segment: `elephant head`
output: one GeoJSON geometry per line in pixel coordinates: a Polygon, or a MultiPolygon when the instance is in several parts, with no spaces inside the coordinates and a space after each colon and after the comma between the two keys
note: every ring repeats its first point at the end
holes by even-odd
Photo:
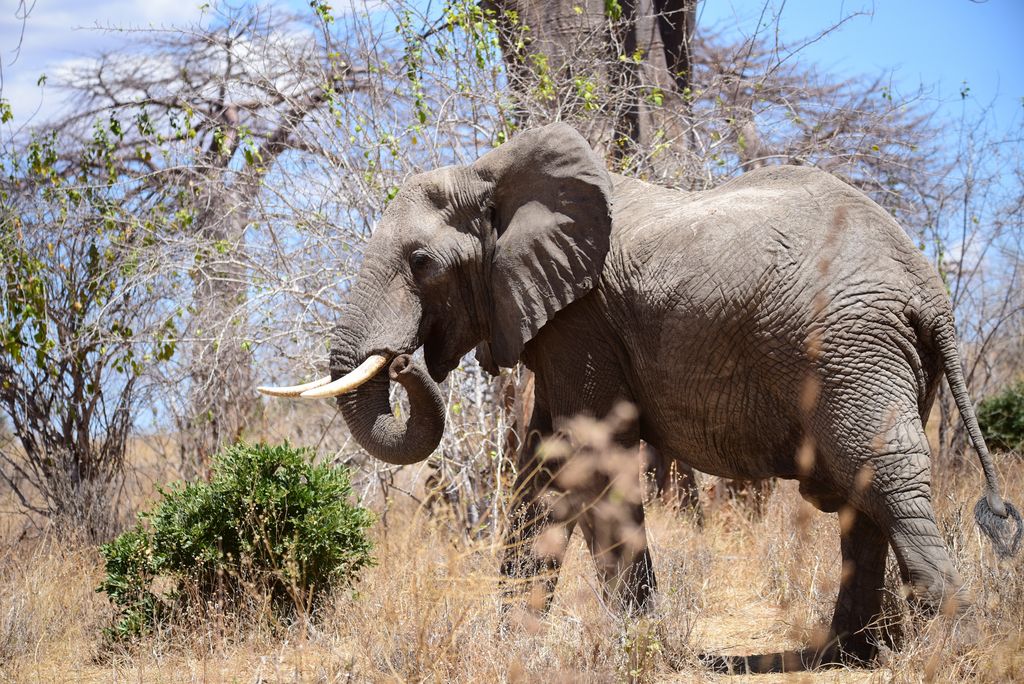
{"type": "Polygon", "coordinates": [[[576,131],[561,123],[525,132],[466,166],[445,167],[411,177],[388,206],[365,251],[363,262],[344,314],[333,335],[330,358],[331,376],[303,386],[259,389],[267,395],[314,398],[336,396],[352,435],[371,454],[389,463],[406,464],[423,460],[435,449],[443,434],[445,407],[437,386],[475,345],[486,367],[515,365],[526,344],[556,312],[588,293],[600,278],[609,244],[611,181],[602,161],[576,131]],[[389,378],[404,385],[412,408],[405,424],[395,417],[389,403],[389,378]],[[428,373],[408,357],[422,345],[428,373]]]}

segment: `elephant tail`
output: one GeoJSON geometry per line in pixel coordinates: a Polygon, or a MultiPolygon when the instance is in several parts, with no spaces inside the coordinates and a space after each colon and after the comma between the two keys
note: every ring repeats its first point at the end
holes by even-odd
{"type": "Polygon", "coordinates": [[[1021,515],[1015,506],[1002,498],[999,489],[998,477],[990,454],[984,441],[973,404],[968,394],[952,317],[944,316],[938,319],[934,328],[934,339],[940,353],[946,377],[959,412],[978,456],[985,478],[985,493],[975,506],[974,513],[977,524],[991,540],[998,556],[1009,557],[1018,553],[1024,531],[1021,515]]]}

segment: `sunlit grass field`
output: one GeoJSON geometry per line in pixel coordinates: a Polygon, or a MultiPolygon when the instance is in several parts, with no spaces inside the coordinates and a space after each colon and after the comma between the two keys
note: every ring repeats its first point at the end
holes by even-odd
{"type": "MultiPolygon", "coordinates": [[[[87,547],[71,548],[43,535],[18,539],[19,521],[8,513],[0,525],[4,535],[0,563],[0,681],[253,682],[425,681],[438,682],[553,681],[735,681],[735,676],[713,674],[701,665],[700,654],[756,654],[807,644],[829,619],[839,580],[838,524],[834,515],[820,514],[800,499],[794,483],[779,483],[758,516],[741,503],[705,497],[705,526],[655,501],[648,506],[648,529],[659,585],[659,604],[649,620],[625,622],[602,604],[593,565],[578,534],[573,537],[550,616],[502,631],[500,619],[501,594],[497,573],[501,548],[495,536],[472,541],[454,533],[441,511],[429,515],[410,500],[393,500],[387,519],[373,528],[377,566],[367,570],[355,590],[339,592],[316,618],[282,625],[256,601],[236,615],[208,605],[205,617],[188,616],[131,646],[111,645],[100,635],[113,613],[104,596],[95,592],[103,571],[97,550],[87,547]]],[[[973,467],[937,471],[933,489],[941,528],[975,600],[973,608],[956,618],[912,619],[902,600],[904,644],[899,652],[884,651],[874,669],[837,669],[812,673],[757,676],[757,681],[1024,681],[1024,583],[1022,558],[999,562],[976,530],[970,512],[981,489],[981,474],[973,467]]],[[[998,460],[1007,498],[1024,503],[1024,461],[1008,456],[998,460]]],[[[134,495],[140,503],[153,495],[144,484],[134,495]]]]}

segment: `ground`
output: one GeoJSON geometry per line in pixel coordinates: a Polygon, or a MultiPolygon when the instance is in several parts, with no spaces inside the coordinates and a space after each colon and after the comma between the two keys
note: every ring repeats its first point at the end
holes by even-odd
{"type": "MultiPolygon", "coordinates": [[[[816,512],[801,501],[792,483],[784,483],[771,495],[760,518],[727,501],[708,508],[705,528],[656,503],[650,506],[649,531],[660,587],[659,606],[649,622],[625,624],[601,605],[591,563],[578,536],[573,539],[552,613],[543,621],[526,620],[506,635],[499,631],[498,546],[490,536],[474,543],[458,537],[436,515],[431,518],[408,501],[394,501],[386,526],[375,525],[377,566],[366,571],[356,590],[339,593],[316,621],[284,626],[255,609],[238,618],[211,610],[214,618],[166,628],[131,647],[111,646],[99,634],[112,615],[104,597],[94,591],[102,574],[98,553],[90,547],[70,548],[48,538],[17,538],[14,519],[0,522],[0,682],[270,682],[403,681],[462,682],[519,681],[815,681],[1024,681],[1024,581],[1021,558],[997,562],[987,542],[979,537],[970,513],[981,490],[980,472],[968,467],[936,472],[935,494],[940,523],[955,559],[975,598],[974,607],[959,617],[907,621],[904,647],[899,653],[885,652],[875,667],[744,678],[712,674],[701,666],[698,654],[749,654],[798,647],[829,619],[839,575],[836,517],[816,512]]],[[[998,460],[1008,498],[1024,504],[1024,461],[1008,457],[998,460]]]]}

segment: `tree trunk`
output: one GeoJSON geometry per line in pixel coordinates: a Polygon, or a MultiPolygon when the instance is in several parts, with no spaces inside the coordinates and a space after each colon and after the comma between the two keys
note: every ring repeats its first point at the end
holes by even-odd
{"type": "Polygon", "coordinates": [[[687,146],[689,110],[688,91],[692,67],[690,42],[695,26],[697,0],[623,0],[615,4],[600,0],[484,0],[483,7],[494,11],[510,84],[520,99],[515,117],[518,124],[539,112],[541,119],[578,119],[589,142],[608,156],[623,159],[637,149],[648,149],[660,142],[682,149],[687,146]]]}
{"type": "Polygon", "coordinates": [[[252,389],[255,385],[250,353],[246,347],[247,330],[245,309],[248,282],[244,261],[244,232],[249,220],[248,203],[239,198],[236,192],[223,185],[214,185],[202,198],[207,204],[198,211],[199,256],[193,278],[195,285],[190,333],[195,342],[189,362],[189,404],[180,440],[182,464],[187,474],[208,473],[210,460],[220,448],[237,441],[258,410],[258,403],[252,389]]]}

